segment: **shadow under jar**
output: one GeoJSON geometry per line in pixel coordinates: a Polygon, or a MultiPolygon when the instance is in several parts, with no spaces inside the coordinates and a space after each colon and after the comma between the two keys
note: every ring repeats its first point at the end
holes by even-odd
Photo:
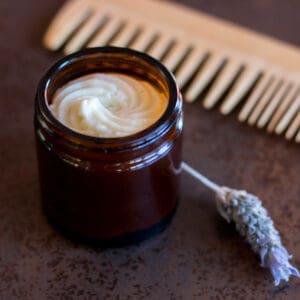
{"type": "Polygon", "coordinates": [[[42,79],[37,90],[34,121],[42,198],[44,210],[51,223],[67,236],[82,241],[104,246],[118,246],[138,242],[163,230],[170,221],[176,209],[180,186],[179,182],[181,161],[182,117],[182,100],[173,76],[162,64],[145,54],[123,48],[104,47],[87,49],[66,57],[55,64],[42,79]],[[101,138],[89,136],[76,132],[65,126],[54,117],[49,109],[54,93],[61,87],[70,81],[81,76],[97,72],[126,74],[149,82],[167,96],[168,102],[166,110],[156,122],[140,132],[125,137],[111,138],[101,138]]]}

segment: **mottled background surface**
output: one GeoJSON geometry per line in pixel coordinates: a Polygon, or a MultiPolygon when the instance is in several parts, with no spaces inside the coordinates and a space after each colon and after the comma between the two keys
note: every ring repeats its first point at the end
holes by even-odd
{"type": "MultiPolygon", "coordinates": [[[[182,186],[183,191],[178,211],[171,226],[163,234],[138,246],[109,250],[95,249],[73,243],[62,237],[49,226],[41,211],[32,124],[34,95],[38,80],[47,68],[63,54],[50,53],[41,47],[41,38],[48,23],[63,1],[59,0],[40,1],[36,0],[19,1],[0,0],[0,65],[1,69],[0,90],[0,241],[0,299],[172,299],[300,299],[300,281],[294,278],[288,283],[276,288],[268,271],[261,269],[257,259],[231,226],[227,225],[218,215],[214,206],[212,194],[205,190],[187,175],[183,175],[182,186]]],[[[300,267],[300,222],[299,147],[280,138],[268,136],[264,133],[236,122],[236,116],[223,117],[217,111],[207,112],[202,109],[201,102],[186,106],[184,157],[189,163],[222,184],[244,188],[260,196],[274,219],[287,247],[294,256],[293,262],[300,267]]],[[[296,0],[254,0],[250,1],[230,0],[184,0],[186,4],[196,9],[200,9],[300,45],[299,20],[300,3],[296,0]]]]}

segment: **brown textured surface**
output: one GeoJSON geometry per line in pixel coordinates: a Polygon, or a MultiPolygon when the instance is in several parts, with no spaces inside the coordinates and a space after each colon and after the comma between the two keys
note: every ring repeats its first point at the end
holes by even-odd
{"type": "MultiPolygon", "coordinates": [[[[268,272],[260,267],[257,259],[236,233],[233,227],[226,224],[218,215],[214,207],[212,195],[187,176],[183,175],[182,186],[183,192],[178,211],[171,226],[161,235],[138,246],[109,250],[94,249],[73,243],[63,238],[50,227],[41,212],[32,124],[33,102],[37,82],[43,73],[61,54],[49,53],[41,47],[40,41],[47,24],[63,1],[46,0],[10,1],[0,1],[0,46],[1,86],[0,175],[0,299],[224,299],[300,299],[300,281],[293,278],[291,282],[278,288],[273,287],[272,280],[268,272]]],[[[286,142],[282,138],[270,137],[252,128],[236,123],[235,116],[223,117],[215,111],[206,113],[199,102],[193,105],[186,105],[184,156],[188,162],[217,181],[226,185],[244,188],[260,196],[273,217],[287,247],[294,256],[293,262],[300,266],[300,227],[299,146],[286,142]]],[[[299,44],[300,37],[296,30],[300,25],[300,20],[297,15],[300,8],[298,1],[263,0],[249,1],[199,1],[185,0],[191,5],[299,44]]]]}

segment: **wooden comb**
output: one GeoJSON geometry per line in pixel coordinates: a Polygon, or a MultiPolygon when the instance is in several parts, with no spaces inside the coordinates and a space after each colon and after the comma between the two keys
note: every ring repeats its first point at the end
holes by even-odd
{"type": "Polygon", "coordinates": [[[184,97],[187,102],[192,102],[201,97],[205,108],[210,109],[219,104],[221,114],[230,114],[239,103],[241,107],[238,116],[238,120],[260,128],[265,128],[269,133],[284,134],[286,138],[300,143],[300,52],[298,48],[207,15],[171,3],[146,0],[71,0],[66,3],[57,14],[50,25],[44,37],[44,45],[51,50],[63,49],[67,55],[84,47],[91,47],[109,45],[128,47],[145,52],[162,61],[170,70],[174,72],[180,87],[184,89],[184,97]]]}

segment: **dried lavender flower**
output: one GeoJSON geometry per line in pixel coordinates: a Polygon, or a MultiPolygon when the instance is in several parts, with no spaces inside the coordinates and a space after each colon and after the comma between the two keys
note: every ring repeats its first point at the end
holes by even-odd
{"type": "Polygon", "coordinates": [[[217,208],[221,215],[229,222],[233,221],[235,223],[237,231],[242,235],[251,246],[252,250],[260,256],[262,268],[263,267],[269,268],[274,278],[274,283],[277,287],[281,280],[288,281],[290,276],[292,275],[300,277],[299,271],[289,263],[289,259],[292,258],[282,244],[279,233],[275,228],[272,220],[269,216],[266,209],[262,205],[261,201],[255,196],[244,191],[237,190],[221,187],[216,193],[217,208]]]}
{"type": "Polygon", "coordinates": [[[216,202],[219,213],[229,222],[234,221],[237,231],[242,235],[251,246],[253,251],[260,256],[262,267],[269,268],[274,278],[274,283],[277,287],[281,280],[288,281],[291,275],[300,277],[299,271],[288,262],[292,257],[282,244],[279,233],[275,228],[272,220],[269,216],[267,210],[262,206],[262,202],[255,196],[244,191],[231,189],[226,187],[221,187],[216,184],[195,170],[185,163],[182,163],[182,169],[187,172],[216,193],[216,202]]]}

